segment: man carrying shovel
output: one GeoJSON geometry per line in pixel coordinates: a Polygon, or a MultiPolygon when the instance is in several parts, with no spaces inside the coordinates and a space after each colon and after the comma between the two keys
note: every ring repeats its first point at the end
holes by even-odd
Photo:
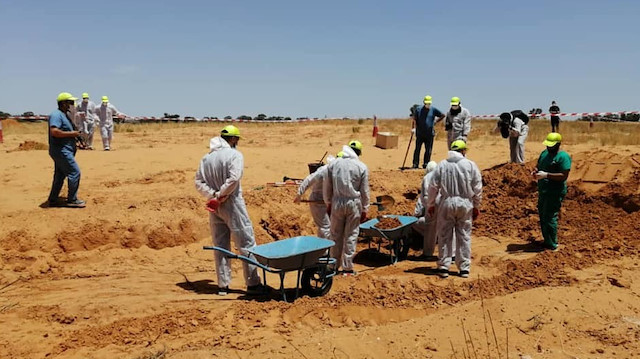
{"type": "MultiPolygon", "coordinates": [[[[312,217],[318,229],[317,236],[323,238],[330,239],[330,220],[327,211],[326,205],[323,199],[323,194],[324,180],[327,174],[327,166],[336,159],[330,155],[327,159],[327,164],[318,168],[313,166],[313,172],[303,180],[301,184],[299,185],[297,194],[294,199],[294,203],[299,204],[302,200],[303,194],[311,187],[311,193],[307,201],[309,204],[312,217]]],[[[337,158],[341,158],[344,155],[342,151],[337,154],[337,158]]]]}
{"type": "Polygon", "coordinates": [[[331,257],[337,260],[337,269],[342,267],[344,275],[348,276],[356,274],[353,268],[353,258],[355,254],[360,222],[365,222],[370,203],[369,174],[367,166],[359,160],[363,146],[361,142],[354,140],[349,142],[348,146],[343,146],[343,158],[333,162],[327,166],[327,173],[324,179],[323,194],[324,201],[327,205],[326,209],[330,219],[330,238],[336,243],[331,249],[331,257]]]}

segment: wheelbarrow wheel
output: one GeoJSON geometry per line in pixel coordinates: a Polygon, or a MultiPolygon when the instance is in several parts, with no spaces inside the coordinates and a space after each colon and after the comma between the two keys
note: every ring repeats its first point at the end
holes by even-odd
{"type": "Polygon", "coordinates": [[[325,295],[331,289],[333,281],[333,277],[327,277],[330,271],[326,265],[320,265],[308,268],[303,271],[301,279],[301,285],[303,292],[307,294],[311,297],[317,297],[325,295]]]}

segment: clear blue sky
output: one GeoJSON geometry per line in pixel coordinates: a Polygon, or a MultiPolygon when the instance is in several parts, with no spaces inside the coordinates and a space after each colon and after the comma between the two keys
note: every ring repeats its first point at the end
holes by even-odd
{"type": "Polygon", "coordinates": [[[425,94],[432,94],[435,106],[446,111],[450,96],[459,96],[473,114],[497,113],[514,109],[547,108],[555,98],[563,111],[593,111],[638,110],[640,90],[640,1],[543,1],[314,1],[180,1],[120,0],[75,2],[15,0],[0,0],[0,110],[16,114],[28,111],[46,114],[54,110],[57,92],[89,93],[95,102],[105,93],[121,111],[134,116],[158,116],[165,112],[201,117],[266,113],[272,115],[323,117],[359,116],[406,117],[412,103],[419,103],[425,94]]]}

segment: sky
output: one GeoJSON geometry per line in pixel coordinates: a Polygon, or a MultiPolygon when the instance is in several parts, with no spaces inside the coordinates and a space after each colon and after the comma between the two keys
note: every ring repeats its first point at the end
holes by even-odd
{"type": "Polygon", "coordinates": [[[437,109],[448,110],[450,97],[457,95],[474,116],[538,107],[546,111],[554,99],[565,112],[639,110],[640,87],[640,29],[637,24],[640,13],[640,1],[560,1],[402,1],[310,1],[122,0],[71,2],[16,0],[0,0],[0,111],[18,114],[28,111],[46,115],[56,108],[55,98],[59,92],[89,93],[96,104],[106,94],[117,108],[130,116],[160,116],[166,112],[191,117],[264,114],[297,117],[408,117],[410,106],[430,94],[437,109]]]}

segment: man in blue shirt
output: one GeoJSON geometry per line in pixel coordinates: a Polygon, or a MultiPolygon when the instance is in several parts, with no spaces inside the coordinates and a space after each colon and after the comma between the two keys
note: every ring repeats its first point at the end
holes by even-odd
{"type": "Polygon", "coordinates": [[[431,161],[432,148],[435,135],[434,125],[442,120],[446,116],[436,108],[431,106],[432,102],[432,97],[428,95],[425,96],[423,101],[424,105],[418,108],[414,113],[413,117],[412,132],[416,134],[416,146],[414,152],[412,168],[418,168],[419,165],[420,153],[422,145],[424,144],[425,150],[422,168],[426,168],[427,164],[431,161]],[[434,118],[438,118],[437,119],[434,124],[434,118]]]}
{"type": "Polygon", "coordinates": [[[81,135],[74,126],[67,114],[74,108],[76,98],[69,93],[64,92],[59,94],[57,98],[58,108],[51,113],[48,120],[49,128],[49,155],[53,159],[55,167],[52,186],[48,201],[49,207],[63,206],[81,208],[85,207],[85,202],[77,198],[77,194],[81,175],[79,167],[75,160],[76,146],[76,138],[81,135]],[[66,204],[61,203],[58,198],[60,192],[62,188],[65,178],[68,178],[68,194],[66,204]]]}

